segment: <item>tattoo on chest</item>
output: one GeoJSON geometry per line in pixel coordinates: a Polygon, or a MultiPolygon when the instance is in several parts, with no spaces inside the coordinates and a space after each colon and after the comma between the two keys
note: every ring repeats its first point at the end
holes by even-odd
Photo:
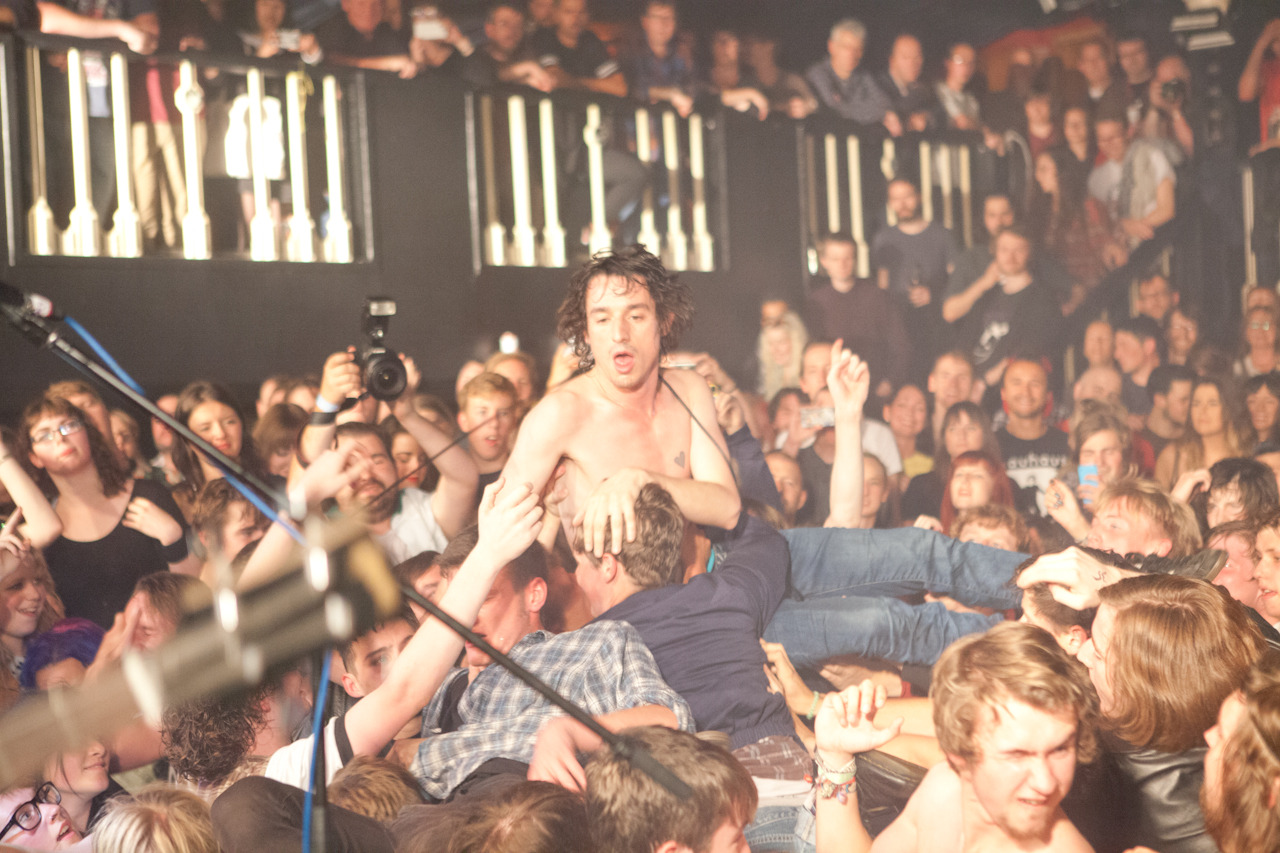
{"type": "Polygon", "coordinates": [[[1105,570],[1100,569],[1095,572],[1094,580],[1100,582],[1105,580],[1106,574],[1105,570]]]}
{"type": "Polygon", "coordinates": [[[681,451],[675,458],[675,462],[676,466],[683,469],[685,466],[685,452],[681,451]]]}

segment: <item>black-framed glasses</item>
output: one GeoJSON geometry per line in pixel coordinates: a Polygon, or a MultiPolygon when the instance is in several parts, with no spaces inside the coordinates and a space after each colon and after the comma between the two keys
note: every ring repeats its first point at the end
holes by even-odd
{"type": "Polygon", "coordinates": [[[58,435],[66,437],[84,430],[83,422],[73,419],[52,428],[42,431],[31,436],[32,445],[37,445],[53,442],[58,435]]]}
{"type": "Polygon", "coordinates": [[[4,838],[14,826],[30,831],[39,826],[43,816],[39,807],[42,804],[61,804],[61,794],[55,785],[51,782],[45,782],[36,790],[32,799],[21,804],[14,811],[4,829],[0,831],[0,839],[4,838]]]}

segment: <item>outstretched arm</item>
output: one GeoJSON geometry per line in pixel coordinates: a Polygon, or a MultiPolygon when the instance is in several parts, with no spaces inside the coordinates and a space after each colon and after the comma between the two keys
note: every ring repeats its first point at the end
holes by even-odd
{"type": "Polygon", "coordinates": [[[18,532],[35,548],[47,547],[61,535],[63,526],[55,510],[9,448],[0,438],[0,481],[15,505],[21,512],[22,523],[18,525],[18,532]]]}
{"type": "MultiPolygon", "coordinates": [[[[462,650],[462,639],[437,619],[431,618],[424,622],[392,666],[388,678],[347,712],[344,723],[354,754],[377,754],[414,715],[419,714],[443,681],[462,650]]],[[[543,522],[537,494],[526,484],[509,485],[501,478],[486,489],[480,506],[478,542],[449,584],[439,605],[464,625],[472,625],[498,573],[534,542],[543,522]]]]}
{"type": "Polygon", "coordinates": [[[862,411],[869,391],[870,377],[868,367],[858,356],[843,348],[843,340],[838,340],[832,346],[831,367],[826,381],[833,397],[835,417],[835,450],[830,483],[830,513],[823,526],[853,528],[860,527],[862,519],[863,488],[862,411]]]}
{"type": "Polygon", "coordinates": [[[851,769],[843,774],[839,771],[852,767],[856,755],[879,748],[896,736],[901,728],[902,719],[895,720],[887,729],[877,729],[874,724],[875,715],[884,706],[886,699],[885,689],[865,680],[860,686],[826,695],[815,719],[815,730],[819,788],[816,793],[817,853],[869,853],[873,842],[861,821],[856,787],[851,769]]]}
{"type": "Polygon", "coordinates": [[[432,498],[432,511],[446,537],[452,540],[470,521],[480,474],[472,457],[460,444],[455,444],[452,437],[418,414],[413,405],[413,397],[420,379],[420,374],[412,358],[401,355],[408,378],[405,392],[394,403],[394,414],[405,429],[414,437],[440,473],[440,479],[432,498]]]}

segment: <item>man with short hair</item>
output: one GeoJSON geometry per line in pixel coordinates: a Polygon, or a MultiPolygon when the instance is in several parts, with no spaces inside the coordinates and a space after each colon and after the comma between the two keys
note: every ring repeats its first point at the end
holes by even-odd
{"type": "Polygon", "coordinates": [[[891,112],[897,116],[898,122],[904,131],[925,131],[931,127],[936,106],[936,99],[930,87],[921,83],[920,78],[924,63],[924,54],[919,40],[914,35],[903,33],[895,39],[890,54],[886,71],[876,76],[876,81],[889,99],[891,112]]]}
{"type": "Polygon", "coordinates": [[[876,396],[886,396],[890,390],[906,381],[910,364],[910,343],[900,310],[892,297],[869,280],[856,277],[857,244],[846,234],[832,234],[819,243],[819,264],[829,281],[809,291],[805,301],[804,318],[808,333],[814,338],[833,341],[838,339],[870,365],[876,396]]]}
{"type": "Polygon", "coordinates": [[[585,594],[595,620],[618,620],[634,626],[652,653],[664,678],[689,704],[699,731],[719,731],[729,736],[731,750],[756,778],[803,781],[808,763],[782,696],[770,692],[764,673],[765,655],[759,644],[760,633],[787,592],[787,561],[785,541],[764,522],[747,514],[714,558],[714,569],[684,581],[685,567],[679,550],[685,522],[669,496],[655,485],[644,487],[634,507],[638,535],[616,555],[606,553],[598,559],[575,543],[576,581],[585,594]]]}
{"type": "Polygon", "coordinates": [[[645,483],[658,482],[672,495],[684,516],[695,523],[731,529],[737,522],[741,504],[708,386],[699,374],[684,370],[660,371],[660,361],[691,321],[693,308],[688,287],[671,276],[656,257],[639,246],[597,257],[575,274],[558,314],[560,336],[571,341],[585,371],[556,387],[527,414],[503,474],[509,482],[526,482],[540,492],[563,461],[565,468],[561,485],[568,493],[560,508],[566,524],[583,523],[588,549],[600,555],[605,548],[616,553],[623,539],[634,535],[621,507],[631,506],[645,483]],[[608,543],[602,532],[607,521],[613,531],[608,543]]]}
{"type": "Polygon", "coordinates": [[[1124,377],[1121,399],[1130,414],[1145,417],[1152,407],[1152,401],[1147,389],[1151,374],[1161,363],[1161,329],[1149,316],[1141,315],[1120,322],[1115,325],[1115,360],[1124,377]]]}
{"type": "Polygon", "coordinates": [[[1095,366],[1087,369],[1079,376],[1073,386],[1073,402],[1078,406],[1083,400],[1095,400],[1113,404],[1120,404],[1123,376],[1115,368],[1107,366],[1095,366]]]}
{"type": "Polygon", "coordinates": [[[1028,234],[1016,225],[1000,231],[993,241],[994,261],[985,273],[962,292],[946,299],[942,306],[942,318],[951,325],[964,321],[958,337],[971,352],[976,374],[990,387],[997,382],[1008,360],[1019,355],[1058,356],[1057,340],[1061,332],[1061,314],[1031,267],[1032,244],[1028,234]]]}
{"type": "Polygon", "coordinates": [[[1077,760],[1093,758],[1098,704],[1088,676],[1044,630],[1023,623],[1004,623],[981,635],[963,638],[948,649],[934,668],[931,692],[934,728],[947,761],[931,769],[900,815],[873,843],[861,820],[856,786],[849,771],[856,755],[882,746],[901,731],[901,718],[883,729],[875,727],[876,712],[886,703],[885,690],[868,682],[825,699],[815,721],[817,741],[817,843],[820,849],[856,851],[932,851],[956,849],[961,838],[976,849],[1053,851],[1057,853],[1085,853],[1092,849],[1060,807],[1073,782],[1077,760]]]}
{"type": "Polygon", "coordinates": [[[1136,122],[1141,115],[1147,101],[1147,85],[1152,75],[1149,50],[1145,38],[1141,33],[1135,31],[1122,34],[1117,38],[1117,54],[1120,67],[1124,74],[1124,81],[1128,104],[1127,113],[1130,123],[1136,122]]]}
{"type": "Polygon", "coordinates": [[[796,526],[799,511],[804,507],[808,497],[802,472],[796,460],[783,451],[775,450],[765,455],[765,461],[773,478],[781,503],[781,511],[788,527],[796,526]]]}
{"type": "Polygon", "coordinates": [[[385,20],[384,0],[342,0],[342,14],[333,16],[317,29],[316,36],[328,62],[368,69],[390,71],[405,79],[415,77],[421,68],[411,57],[409,50],[410,30],[396,31],[385,20]]]}
{"type": "Polygon", "coordinates": [[[443,551],[450,536],[456,534],[471,516],[478,476],[471,458],[457,446],[452,448],[435,461],[442,475],[435,492],[427,493],[415,488],[398,488],[397,473],[385,435],[376,427],[357,422],[338,426],[335,439],[339,452],[352,447],[359,456],[369,461],[368,469],[336,494],[337,505],[345,512],[361,518],[370,534],[384,550],[393,565],[426,550],[443,551]],[[442,465],[445,456],[455,457],[442,465]]]}
{"type": "Polygon", "coordinates": [[[1018,502],[1020,510],[1045,513],[1045,492],[1059,470],[1071,458],[1067,434],[1048,423],[1048,373],[1040,362],[1019,359],[1010,362],[1004,373],[1001,391],[1001,399],[1008,414],[1006,425],[995,432],[1009,477],[1019,489],[1018,502]]]}
{"type": "MultiPolygon", "coordinates": [[[[879,286],[912,307],[919,309],[940,299],[953,266],[956,247],[953,235],[937,221],[925,220],[920,209],[920,192],[914,184],[905,179],[895,179],[888,185],[888,205],[897,219],[896,224],[883,227],[873,238],[871,252],[879,286]]],[[[917,312],[912,312],[912,323],[918,317],[917,312]]]]}
{"type": "MultiPolygon", "coordinates": [[[[994,238],[1001,230],[1017,224],[1016,212],[1007,194],[993,193],[985,197],[983,204],[983,219],[985,239],[975,239],[973,247],[961,250],[957,256],[943,296],[944,301],[963,292],[991,270],[994,263],[994,238]]],[[[1068,298],[1072,285],[1070,277],[1061,264],[1046,254],[1033,254],[1030,263],[1033,277],[1045,285],[1060,302],[1068,298]]]]}
{"type": "Polygon", "coordinates": [[[640,771],[620,751],[599,750],[586,767],[586,806],[596,850],[618,853],[678,853],[683,850],[704,853],[740,853],[747,848],[742,829],[755,817],[758,795],[746,770],[722,748],[692,735],[655,727],[624,731],[623,738],[639,746],[693,789],[691,798],[679,798],[647,774],[640,771]]]}
{"type": "Polygon", "coordinates": [[[1121,115],[1116,117],[1099,117],[1095,122],[1095,134],[1102,162],[1093,168],[1088,179],[1088,193],[1105,208],[1114,223],[1118,223],[1128,237],[1130,248],[1154,236],[1154,230],[1172,219],[1176,211],[1176,175],[1170,162],[1157,145],[1140,138],[1129,141],[1127,120],[1121,115]]]}
{"type": "Polygon", "coordinates": [[[458,393],[458,425],[467,435],[467,447],[479,473],[479,486],[481,490],[497,480],[510,455],[510,447],[515,434],[518,406],[518,394],[514,385],[500,374],[485,371],[467,382],[458,393]]]}
{"type": "Polygon", "coordinates": [[[1113,78],[1108,45],[1100,37],[1085,42],[1080,48],[1076,68],[1085,79],[1088,89],[1087,95],[1092,114],[1101,117],[1111,117],[1124,116],[1128,105],[1124,84],[1113,78]]]}
{"type": "Polygon", "coordinates": [[[866,125],[883,124],[893,136],[899,136],[904,131],[896,114],[891,111],[889,99],[875,83],[871,74],[860,67],[866,39],[866,28],[858,19],[846,18],[832,26],[827,44],[828,58],[812,65],[805,73],[806,79],[825,108],[838,116],[866,125]]]}
{"type": "Polygon", "coordinates": [[[1167,278],[1158,271],[1139,281],[1137,307],[1138,315],[1148,317],[1162,325],[1166,322],[1172,309],[1180,304],[1180,294],[1172,288],[1167,278]]]}
{"type": "Polygon", "coordinates": [[[319,394],[309,424],[304,428],[299,445],[299,460],[305,464],[333,445],[345,452],[354,447],[368,467],[336,493],[337,503],[344,511],[357,514],[394,564],[427,550],[442,551],[449,539],[474,519],[479,474],[468,451],[454,443],[453,437],[417,412],[412,401],[421,375],[412,359],[402,356],[408,378],[404,392],[391,405],[398,422],[414,437],[441,474],[435,492],[428,493],[416,488],[401,488],[388,438],[379,428],[359,419],[341,423],[343,416],[361,412],[361,401],[379,402],[364,389],[362,373],[353,349],[332,354],[326,361],[319,394]]]}
{"type": "Polygon", "coordinates": [[[464,60],[462,72],[463,78],[478,88],[493,86],[501,82],[519,82],[541,91],[550,91],[553,86],[551,77],[523,46],[525,34],[525,15],[522,7],[514,0],[499,2],[490,7],[484,22],[485,41],[464,60]]]}
{"type": "Polygon", "coordinates": [[[1181,438],[1185,433],[1190,412],[1191,390],[1196,375],[1184,365],[1162,365],[1152,370],[1145,386],[1152,403],[1141,436],[1150,443],[1157,458],[1166,445],[1181,438]]]}
{"type": "Polygon", "coordinates": [[[933,397],[933,407],[930,420],[935,448],[942,440],[942,425],[946,412],[953,404],[972,399],[974,387],[974,372],[972,363],[966,353],[961,351],[950,351],[938,356],[927,379],[926,389],[933,397]]]}
{"type": "Polygon", "coordinates": [[[1157,485],[1149,481],[1137,479],[1123,479],[1108,485],[1099,496],[1086,545],[1126,557],[1132,553],[1139,556],[1182,557],[1189,556],[1201,548],[1202,542],[1198,523],[1189,507],[1175,501],[1157,485]]]}
{"type": "Polygon", "coordinates": [[[631,96],[641,101],[670,103],[681,116],[688,116],[693,109],[693,97],[696,84],[693,69],[680,51],[675,50],[675,37],[677,29],[677,12],[674,0],[650,0],[645,3],[640,25],[645,37],[639,51],[626,65],[627,83],[631,96]]]}

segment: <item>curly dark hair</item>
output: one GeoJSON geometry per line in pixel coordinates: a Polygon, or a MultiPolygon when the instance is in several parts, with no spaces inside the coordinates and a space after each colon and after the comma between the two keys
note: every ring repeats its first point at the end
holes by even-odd
{"type": "Polygon", "coordinates": [[[680,335],[691,326],[694,310],[690,288],[666,270],[659,258],[648,251],[641,245],[637,244],[621,250],[602,250],[573,275],[565,298],[557,312],[557,333],[562,341],[571,342],[582,369],[593,366],[594,358],[586,339],[587,310],[586,296],[591,283],[598,277],[617,277],[647,289],[654,302],[657,316],[662,327],[661,352],[665,354],[677,346],[680,335]]]}
{"type": "Polygon", "coordinates": [[[163,754],[174,770],[183,777],[210,786],[216,786],[235,770],[251,753],[258,734],[267,723],[263,704],[270,687],[265,686],[251,691],[242,691],[224,696],[199,699],[175,705],[165,710],[162,723],[163,754]]]}
{"type": "Polygon", "coordinates": [[[31,439],[31,431],[40,420],[49,417],[63,417],[75,419],[82,424],[88,439],[91,459],[100,479],[104,495],[110,497],[120,493],[130,482],[114,452],[111,438],[102,434],[91,419],[79,408],[63,397],[45,394],[27,406],[22,415],[21,428],[18,433],[18,457],[28,472],[47,494],[55,493],[53,481],[43,468],[37,468],[30,462],[33,446],[31,439]]]}

